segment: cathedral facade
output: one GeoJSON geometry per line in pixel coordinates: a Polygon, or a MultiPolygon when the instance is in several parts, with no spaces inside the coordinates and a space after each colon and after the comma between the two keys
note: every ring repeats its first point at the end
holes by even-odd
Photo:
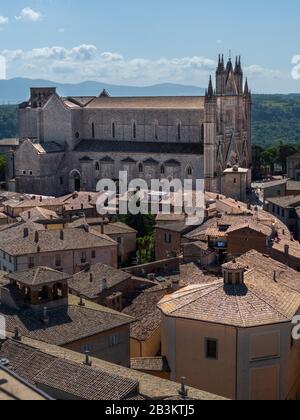
{"type": "Polygon", "coordinates": [[[21,145],[15,154],[15,182],[17,191],[38,194],[59,196],[77,190],[94,191],[98,180],[105,178],[117,180],[120,171],[127,171],[129,180],[139,178],[145,179],[150,187],[151,179],[190,179],[194,181],[205,178],[206,190],[221,192],[223,171],[230,166],[237,165],[246,168],[251,168],[251,94],[248,87],[248,82],[244,82],[241,60],[237,58],[234,66],[230,58],[226,66],[223,57],[219,56],[215,89],[211,77],[205,96],[182,97],[112,97],[104,90],[99,97],[60,97],[54,88],[32,88],[29,101],[19,105],[19,124],[21,145]]]}

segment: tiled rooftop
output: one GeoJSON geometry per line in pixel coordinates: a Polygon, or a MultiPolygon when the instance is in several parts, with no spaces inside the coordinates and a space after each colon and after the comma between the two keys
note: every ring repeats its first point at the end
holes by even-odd
{"type": "Polygon", "coordinates": [[[31,286],[35,286],[52,283],[69,280],[70,275],[61,272],[45,267],[37,267],[27,271],[8,274],[6,276],[7,279],[24,284],[31,286]]]}
{"type": "Polygon", "coordinates": [[[49,391],[54,390],[61,395],[71,396],[83,400],[120,400],[125,399],[138,392],[138,382],[134,380],[103,371],[94,367],[90,367],[47,354],[27,345],[9,339],[0,345],[0,357],[9,360],[9,365],[10,369],[31,383],[36,385],[42,388],[46,387],[49,391]]]}
{"type": "MultiPolygon", "coordinates": [[[[300,274],[286,267],[288,273],[288,277],[284,270],[274,280],[274,269],[278,268],[278,263],[254,251],[252,251],[236,261],[242,264],[248,263],[244,285],[224,285],[223,279],[205,284],[189,286],[169,296],[164,297],[158,306],[167,316],[196,320],[240,327],[251,327],[276,323],[290,322],[292,318],[300,308],[300,274]],[[260,264],[270,267],[270,272],[259,268],[260,264]]],[[[285,266],[279,264],[282,268],[285,266]]]]}
{"type": "Polygon", "coordinates": [[[17,326],[21,335],[36,340],[55,345],[62,346],[116,328],[130,324],[133,320],[129,317],[120,313],[104,308],[98,305],[90,305],[86,302],[86,306],[80,306],[77,304],[70,304],[66,307],[49,310],[47,315],[49,319],[46,323],[42,320],[42,314],[35,312],[30,309],[14,310],[0,304],[0,310],[6,321],[8,331],[13,332],[17,326]]]}
{"type": "Polygon", "coordinates": [[[103,235],[92,229],[88,231],[83,228],[78,229],[70,228],[63,229],[63,240],[61,237],[61,230],[56,230],[46,229],[42,226],[37,224],[31,223],[24,224],[20,223],[15,225],[10,225],[3,229],[0,229],[0,249],[10,255],[20,255],[33,254],[37,252],[48,252],[81,249],[116,246],[116,244],[112,239],[105,235],[103,235]],[[28,228],[28,236],[24,236],[24,229],[28,228]]]}
{"type": "Polygon", "coordinates": [[[92,265],[89,270],[83,271],[74,275],[72,279],[69,281],[69,285],[70,289],[90,299],[94,299],[98,297],[102,290],[103,280],[106,280],[106,289],[110,289],[127,280],[131,279],[131,275],[125,272],[106,265],[100,264],[92,265]]]}

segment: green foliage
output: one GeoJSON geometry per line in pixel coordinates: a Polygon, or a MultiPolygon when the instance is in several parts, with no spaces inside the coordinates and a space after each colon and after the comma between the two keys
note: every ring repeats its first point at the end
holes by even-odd
{"type": "Polygon", "coordinates": [[[113,219],[114,222],[120,222],[124,223],[134,229],[138,232],[138,236],[139,238],[143,238],[147,236],[152,236],[154,232],[155,220],[155,216],[150,214],[146,215],[138,214],[139,215],[135,215],[127,214],[129,215],[118,216],[114,216],[113,219]]]}
{"type": "Polygon", "coordinates": [[[18,136],[17,115],[17,106],[13,105],[2,105],[4,106],[0,106],[0,139],[3,138],[13,138],[18,136]]]}
{"type": "Polygon", "coordinates": [[[287,169],[287,157],[292,155],[300,151],[300,144],[285,144],[281,142],[279,143],[280,144],[265,148],[259,145],[253,145],[252,151],[253,167],[253,175],[254,179],[258,179],[263,178],[267,176],[276,174],[274,172],[279,172],[286,175],[287,169]]]}
{"type": "Polygon", "coordinates": [[[5,156],[1,155],[0,156],[0,180],[4,180],[5,178],[5,168],[6,160],[5,156]]]}
{"type": "Polygon", "coordinates": [[[253,130],[252,134],[253,140],[253,144],[259,145],[265,148],[268,148],[273,145],[286,144],[300,144],[300,94],[294,94],[292,95],[253,95],[253,124],[252,126],[253,130]]]}

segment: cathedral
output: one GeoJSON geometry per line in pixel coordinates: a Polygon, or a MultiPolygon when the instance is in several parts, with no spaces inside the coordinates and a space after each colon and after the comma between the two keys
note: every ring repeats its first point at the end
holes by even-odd
{"type": "Polygon", "coordinates": [[[216,72],[215,87],[211,77],[205,96],[177,97],[112,97],[105,91],[94,97],[62,97],[58,95],[55,88],[32,88],[29,101],[19,105],[20,148],[15,152],[14,161],[15,187],[18,192],[58,196],[79,190],[94,191],[98,180],[105,178],[117,180],[120,171],[127,171],[129,180],[139,178],[145,179],[150,186],[151,179],[192,179],[194,183],[198,179],[205,179],[206,189],[213,192],[222,192],[222,180],[225,170],[236,165],[251,169],[251,94],[247,81],[244,80],[240,57],[236,57],[235,64],[230,58],[225,64],[223,56],[219,56],[216,72]]]}

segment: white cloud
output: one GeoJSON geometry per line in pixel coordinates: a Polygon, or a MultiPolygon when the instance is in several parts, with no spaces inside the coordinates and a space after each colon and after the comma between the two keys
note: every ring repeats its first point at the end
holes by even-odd
{"type": "Polygon", "coordinates": [[[0,16],[0,26],[5,25],[9,23],[9,19],[8,17],[0,16]]]}
{"type": "MultiPolygon", "coordinates": [[[[134,85],[145,85],[166,82],[181,83],[206,87],[209,74],[214,74],[217,62],[209,58],[200,56],[148,59],[139,57],[129,59],[116,52],[99,52],[95,45],[83,44],[69,49],[61,46],[38,48],[27,51],[21,50],[7,50],[0,52],[7,60],[9,77],[18,77],[45,78],[59,82],[80,82],[86,80],[104,81],[108,83],[134,85]]],[[[277,79],[282,76],[279,70],[267,69],[259,65],[253,65],[245,68],[245,73],[253,79],[262,80],[277,79]]]]}
{"type": "Polygon", "coordinates": [[[24,22],[36,22],[42,19],[42,14],[38,11],[36,11],[30,8],[31,7],[26,7],[21,11],[20,15],[15,17],[16,20],[24,22]]]}
{"type": "Polygon", "coordinates": [[[260,78],[281,78],[282,74],[280,70],[272,69],[268,69],[263,67],[259,65],[252,65],[245,68],[245,72],[250,76],[260,78]]]}

